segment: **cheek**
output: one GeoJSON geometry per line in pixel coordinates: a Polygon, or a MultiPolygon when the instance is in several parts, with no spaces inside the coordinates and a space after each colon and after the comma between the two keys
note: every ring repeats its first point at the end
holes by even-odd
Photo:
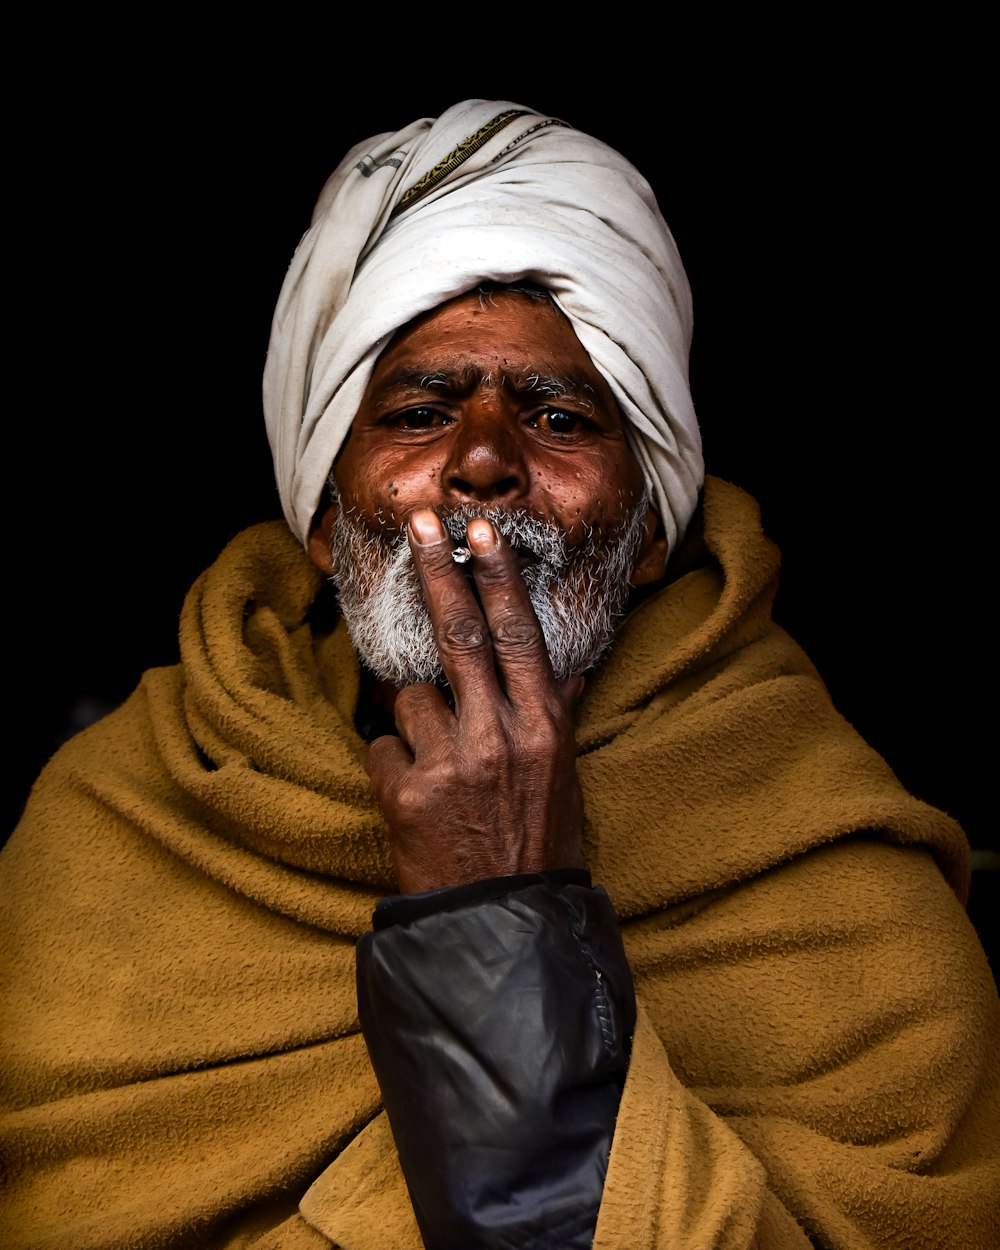
{"type": "Polygon", "coordinates": [[[615,528],[633,510],[643,493],[643,477],[638,465],[630,455],[628,463],[623,459],[610,462],[603,457],[593,463],[539,467],[535,480],[541,494],[549,500],[552,513],[567,527],[583,522],[601,529],[615,528]]]}
{"type": "Polygon", "coordinates": [[[338,463],[335,476],[342,499],[348,507],[356,507],[366,516],[375,517],[380,513],[388,519],[401,519],[418,506],[439,503],[441,464],[440,453],[402,458],[396,454],[382,453],[375,450],[362,457],[348,458],[344,464],[338,463]]]}

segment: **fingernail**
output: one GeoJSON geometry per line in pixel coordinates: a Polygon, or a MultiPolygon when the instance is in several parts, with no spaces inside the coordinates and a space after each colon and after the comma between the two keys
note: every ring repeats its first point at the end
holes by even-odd
{"type": "Polygon", "coordinates": [[[445,532],[438,516],[429,509],[420,509],[412,514],[409,520],[409,529],[416,543],[420,545],[429,545],[442,541],[445,536],[445,532]]]}
{"type": "Polygon", "coordinates": [[[483,518],[476,518],[469,522],[467,529],[467,542],[475,554],[486,555],[497,549],[497,536],[491,523],[483,518]]]}

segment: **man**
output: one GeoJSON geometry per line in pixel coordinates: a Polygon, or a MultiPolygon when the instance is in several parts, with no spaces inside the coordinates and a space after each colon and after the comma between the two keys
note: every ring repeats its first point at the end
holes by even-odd
{"type": "Polygon", "coordinates": [[[241,534],[191,591],[181,626],[182,665],[150,672],[126,707],[68,745],[47,771],[8,850],[10,989],[7,1150],[21,1180],[9,1208],[10,1240],[32,1245],[408,1246],[630,1246],[987,1245],[995,1215],[996,993],[954,891],[964,887],[964,841],[952,821],[911,798],[834,711],[808,660],[769,619],[778,563],[744,494],[701,477],[700,447],[685,378],[691,316],[683,269],[646,185],[621,157],[560,123],[509,104],[475,101],[353,149],[325,189],[279,300],[265,380],[265,408],[287,522],[241,534]]]}

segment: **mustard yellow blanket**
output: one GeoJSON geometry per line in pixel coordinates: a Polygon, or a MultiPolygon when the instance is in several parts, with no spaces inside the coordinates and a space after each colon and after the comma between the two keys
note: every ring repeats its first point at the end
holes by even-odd
{"type": "MultiPolygon", "coordinates": [[[[642,1008],[595,1241],[599,1248],[990,1246],[999,1219],[997,1001],[990,974],[959,901],[966,884],[965,841],[951,819],[911,798],[836,712],[807,658],[769,619],[778,563],[749,498],[713,480],[706,485],[702,555],[623,623],[613,652],[590,679],[579,713],[579,764],[588,813],[588,862],[620,913],[642,1008]]],[[[420,1245],[356,1018],[353,944],[393,881],[353,722],[359,672],[342,626],[326,629],[314,607],[320,579],[281,523],[242,533],[193,587],[181,619],[182,665],[149,672],[126,706],[68,744],[46,770],[3,857],[3,1146],[7,1185],[1,1244],[78,1250],[178,1246],[392,1250],[420,1245]]]]}

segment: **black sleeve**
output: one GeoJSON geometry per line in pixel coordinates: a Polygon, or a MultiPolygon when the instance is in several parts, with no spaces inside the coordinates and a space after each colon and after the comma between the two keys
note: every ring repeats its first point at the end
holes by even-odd
{"type": "Polygon", "coordinates": [[[363,936],[358,948],[358,996],[361,1022],[425,1245],[431,1250],[472,1250],[475,1246],[516,1250],[570,1250],[591,1247],[635,1019],[634,991],[614,912],[605,891],[589,887],[587,875],[571,872],[502,879],[424,896],[404,896],[376,913],[376,931],[363,936]]]}

